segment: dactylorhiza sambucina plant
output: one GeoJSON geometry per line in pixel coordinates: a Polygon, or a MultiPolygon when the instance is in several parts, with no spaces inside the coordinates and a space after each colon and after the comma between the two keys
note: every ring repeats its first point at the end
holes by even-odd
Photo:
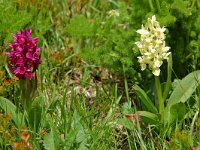
{"type": "Polygon", "coordinates": [[[142,56],[140,56],[139,55],[138,60],[141,66],[141,70],[145,70],[148,64],[150,70],[152,70],[152,72],[155,76],[159,76],[160,74],[160,67],[163,63],[163,60],[166,59],[168,60],[169,56],[171,52],[168,52],[170,48],[171,47],[166,46],[165,43],[165,36],[164,31],[165,33],[166,28],[162,27],[163,28],[160,27],[159,22],[156,21],[156,17],[154,16],[151,17],[153,18],[148,18],[148,20],[144,27],[142,24],[142,28],[136,31],[141,35],[140,40],[141,41],[139,41],[135,43],[138,47],[142,56]]]}
{"type": "Polygon", "coordinates": [[[40,51],[40,49],[37,45],[38,39],[37,37],[33,39],[31,36],[30,37],[32,31],[29,29],[26,30],[18,32],[16,35],[13,35],[14,40],[10,45],[10,46],[12,50],[9,52],[7,52],[7,56],[9,57],[9,67],[11,72],[20,79],[25,79],[27,78],[32,79],[33,77],[33,73],[37,70],[39,65],[41,62],[39,55],[40,51]]]}
{"type": "Polygon", "coordinates": [[[137,57],[141,66],[141,70],[145,70],[148,66],[154,75],[155,79],[155,83],[158,105],[158,109],[155,105],[150,99],[146,93],[139,86],[135,85],[134,88],[136,94],[142,102],[146,107],[148,111],[141,111],[139,115],[146,119],[146,121],[151,124],[161,125],[163,126],[159,126],[160,134],[166,134],[162,131],[169,131],[173,128],[172,124],[177,121],[185,118],[186,107],[184,103],[190,98],[196,89],[199,85],[200,77],[200,70],[193,72],[189,74],[179,82],[174,89],[171,89],[172,85],[171,79],[172,67],[172,57],[171,52],[169,52],[170,47],[166,46],[165,41],[165,35],[164,33],[166,29],[164,27],[160,27],[159,22],[156,21],[156,17],[152,15],[152,18],[148,18],[146,25],[142,25],[142,28],[136,31],[141,35],[140,40],[135,43],[138,47],[142,56],[137,57]],[[163,85],[161,89],[161,86],[159,77],[160,75],[160,68],[164,60],[167,60],[167,81],[163,85]]]}
{"type": "Polygon", "coordinates": [[[32,38],[31,36],[31,32],[33,32],[29,29],[25,29],[27,30],[17,32],[13,37],[14,41],[10,44],[11,51],[6,53],[8,57],[9,58],[8,63],[10,70],[15,76],[19,78],[20,82],[21,99],[25,108],[30,106],[35,94],[37,86],[37,80],[36,71],[41,63],[40,57],[40,53],[41,49],[37,46],[38,38],[32,38]]]}
{"type": "Polygon", "coordinates": [[[160,26],[159,22],[156,19],[155,15],[151,17],[153,18],[148,18],[148,19],[145,25],[142,25],[141,29],[137,30],[136,32],[140,34],[140,41],[139,41],[135,43],[139,49],[141,56],[138,57],[138,62],[140,63],[141,69],[142,71],[146,69],[148,65],[150,70],[151,70],[155,77],[155,83],[158,101],[159,107],[159,113],[161,116],[161,120],[163,120],[164,114],[164,100],[166,96],[163,97],[162,89],[161,88],[159,76],[160,74],[160,68],[163,63],[163,60],[168,60],[171,53],[172,52],[168,52],[170,48],[169,46],[166,46],[165,41],[165,36],[164,31],[165,33],[166,28],[160,26]]]}

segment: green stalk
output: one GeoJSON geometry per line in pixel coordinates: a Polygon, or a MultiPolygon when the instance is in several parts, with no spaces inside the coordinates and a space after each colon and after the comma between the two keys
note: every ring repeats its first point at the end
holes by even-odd
{"type": "Polygon", "coordinates": [[[200,8],[200,6],[199,1],[196,1],[196,4],[197,8],[200,8]]]}
{"type": "Polygon", "coordinates": [[[164,119],[164,103],[162,95],[162,91],[160,81],[159,76],[155,76],[155,83],[157,96],[159,105],[159,113],[161,116],[161,123],[163,123],[164,119]]]}
{"type": "Polygon", "coordinates": [[[155,0],[156,2],[157,7],[158,11],[159,13],[160,11],[160,4],[159,0],[155,0]]]}
{"type": "Polygon", "coordinates": [[[152,12],[154,12],[154,9],[152,0],[149,0],[149,5],[152,12]]]}
{"type": "Polygon", "coordinates": [[[172,67],[172,54],[170,54],[168,62],[167,72],[168,72],[166,85],[164,91],[163,97],[163,101],[165,101],[169,93],[170,87],[171,89],[171,83],[172,85],[171,81],[172,67]]]}
{"type": "Polygon", "coordinates": [[[192,10],[195,5],[196,1],[196,0],[193,0],[192,3],[191,8],[192,10]]]}
{"type": "Polygon", "coordinates": [[[125,90],[127,100],[129,105],[131,105],[131,101],[129,95],[128,88],[128,84],[125,72],[124,65],[123,66],[124,82],[125,90]]]}

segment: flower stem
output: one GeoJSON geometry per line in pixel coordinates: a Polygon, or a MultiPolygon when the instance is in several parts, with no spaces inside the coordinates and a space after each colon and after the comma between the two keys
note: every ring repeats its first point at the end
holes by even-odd
{"type": "Polygon", "coordinates": [[[167,76],[167,80],[163,94],[163,101],[165,102],[166,99],[169,93],[170,87],[171,89],[171,83],[172,85],[171,81],[172,67],[172,54],[170,54],[168,61],[168,65],[167,69],[168,75],[167,76]]]}
{"type": "Polygon", "coordinates": [[[155,76],[155,83],[157,96],[158,100],[159,108],[159,113],[161,116],[161,123],[163,123],[164,119],[164,103],[162,95],[162,91],[160,81],[159,76],[155,76]]]}

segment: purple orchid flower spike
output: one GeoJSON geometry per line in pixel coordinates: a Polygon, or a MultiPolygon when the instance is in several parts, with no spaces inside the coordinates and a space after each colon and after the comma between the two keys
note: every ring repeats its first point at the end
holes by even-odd
{"type": "Polygon", "coordinates": [[[37,46],[38,38],[31,38],[31,32],[33,32],[29,29],[25,29],[27,30],[17,32],[13,37],[14,41],[10,44],[11,51],[6,53],[9,58],[9,67],[11,72],[20,79],[25,79],[27,78],[32,79],[33,75],[33,74],[38,68],[41,63],[40,57],[40,53],[41,49],[37,46]]]}

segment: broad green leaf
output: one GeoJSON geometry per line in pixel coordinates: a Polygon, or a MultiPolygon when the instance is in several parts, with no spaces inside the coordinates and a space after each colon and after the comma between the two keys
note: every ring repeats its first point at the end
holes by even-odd
{"type": "Polygon", "coordinates": [[[24,125],[24,122],[22,113],[20,112],[19,111],[15,105],[9,100],[3,97],[0,97],[0,106],[5,112],[6,113],[10,113],[13,121],[14,121],[16,125],[24,125]]]}
{"type": "Polygon", "coordinates": [[[168,101],[167,106],[165,109],[165,124],[168,125],[169,125],[178,117],[179,121],[184,115],[185,110],[186,112],[185,104],[184,107],[182,103],[185,103],[192,95],[196,89],[200,84],[200,70],[196,71],[195,71],[189,74],[184,78],[181,80],[177,81],[176,86],[170,97],[168,101]]]}
{"type": "Polygon", "coordinates": [[[140,86],[134,85],[133,87],[137,96],[139,97],[142,102],[147,108],[150,112],[154,113],[158,113],[157,109],[154,105],[150,99],[144,91],[144,90],[139,87],[140,86]]]}
{"type": "Polygon", "coordinates": [[[175,88],[170,97],[167,104],[167,107],[170,107],[176,104],[181,102],[183,103],[187,101],[192,95],[193,93],[200,84],[200,70],[196,71],[195,71],[189,74],[178,83],[178,84],[175,88]]]}
{"type": "Polygon", "coordinates": [[[49,133],[44,136],[43,145],[45,149],[46,150],[59,150],[59,137],[56,131],[56,129],[52,121],[50,120],[49,119],[49,124],[51,128],[51,129],[50,133],[49,133]]]}
{"type": "Polygon", "coordinates": [[[175,127],[175,123],[178,121],[182,121],[180,120],[184,119],[186,112],[186,107],[184,103],[180,103],[176,104],[169,108],[168,106],[165,110],[165,114],[164,123],[167,128],[167,125],[170,129],[170,130],[175,127]]]}
{"type": "Polygon", "coordinates": [[[171,121],[170,119],[171,122],[177,120],[175,119],[179,120],[182,120],[183,119],[185,114],[186,114],[186,108],[185,104],[181,103],[180,103],[173,105],[170,109],[170,117],[171,121]]]}
{"type": "Polygon", "coordinates": [[[150,112],[144,111],[138,111],[139,115],[143,121],[150,124],[154,124],[155,125],[159,123],[159,119],[158,115],[155,114],[150,112]]]}
{"type": "Polygon", "coordinates": [[[29,114],[29,122],[32,128],[34,128],[37,132],[41,119],[42,115],[42,111],[43,105],[42,107],[43,103],[43,99],[42,97],[38,97],[32,102],[30,110],[28,116],[29,114]]]}

